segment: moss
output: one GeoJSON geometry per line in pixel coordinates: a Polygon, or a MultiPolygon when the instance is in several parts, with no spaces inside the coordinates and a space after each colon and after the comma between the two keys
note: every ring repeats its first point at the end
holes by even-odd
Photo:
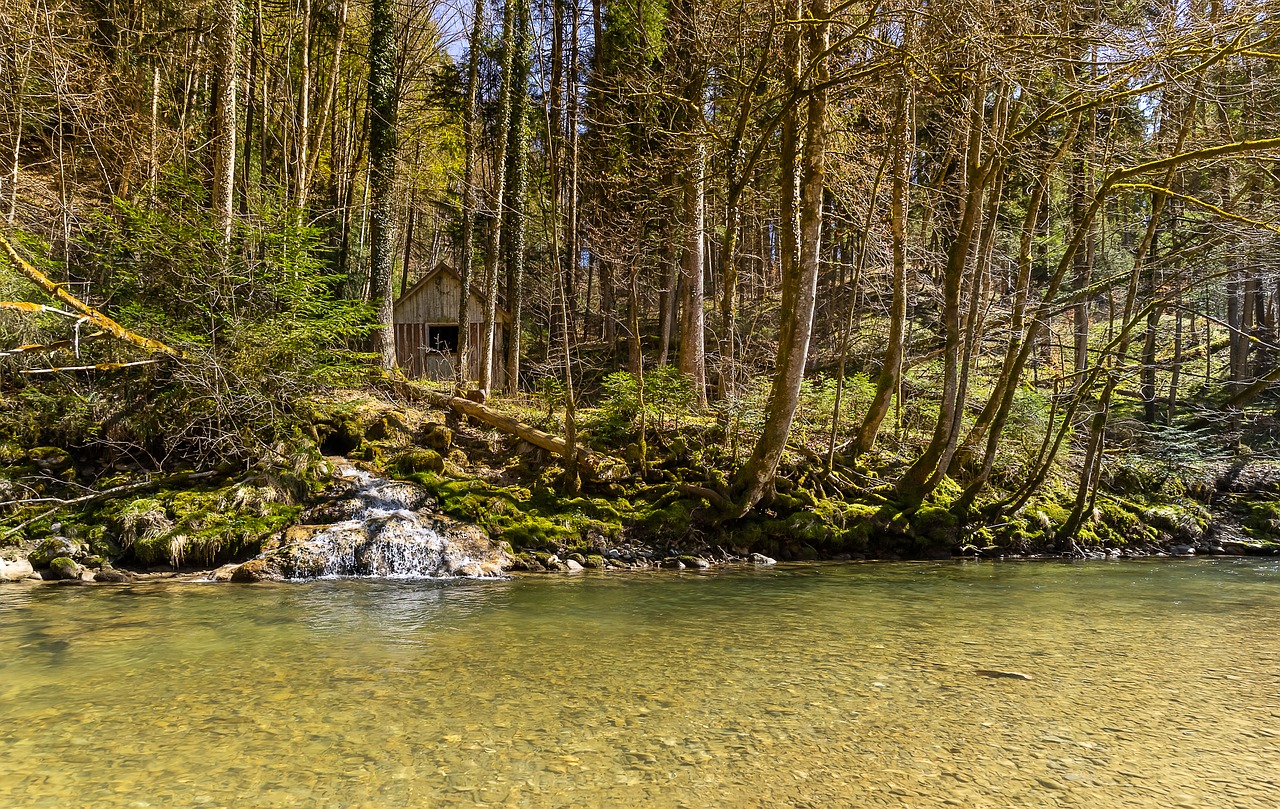
{"type": "Polygon", "coordinates": [[[54,579],[66,580],[78,578],[80,571],[80,566],[71,558],[63,556],[52,559],[49,564],[49,569],[54,579]]]}
{"type": "Polygon", "coordinates": [[[395,455],[391,460],[390,465],[397,475],[406,476],[424,472],[441,473],[445,470],[444,460],[436,450],[420,447],[412,446],[406,448],[395,455]]]}
{"type": "Polygon", "coordinates": [[[29,555],[29,560],[33,566],[38,567],[50,566],[53,560],[61,557],[74,556],[78,551],[76,545],[66,538],[58,537],[51,537],[42,541],[29,555]]]}
{"type": "Polygon", "coordinates": [[[1258,500],[1247,503],[1243,524],[1245,531],[1251,538],[1265,540],[1280,539],[1280,500],[1258,500]]]}
{"type": "Polygon", "coordinates": [[[784,520],[781,526],[783,536],[810,546],[827,545],[831,535],[831,529],[821,516],[813,512],[806,511],[793,514],[784,520]]]}
{"type": "Polygon", "coordinates": [[[144,565],[214,565],[245,558],[258,552],[263,541],[296,521],[301,510],[283,483],[263,477],[227,484],[160,490],[147,497],[104,504],[97,512],[84,516],[84,523],[93,525],[90,550],[107,558],[131,559],[144,565]]]}
{"type": "Polygon", "coordinates": [[[453,431],[444,425],[436,422],[429,422],[421,428],[417,437],[417,441],[427,448],[433,449],[443,454],[449,451],[453,442],[453,431]]]}
{"type": "Polygon", "coordinates": [[[643,529],[651,533],[666,536],[682,536],[687,533],[691,525],[692,509],[688,501],[678,500],[663,507],[654,509],[641,517],[640,525],[643,529]]]}
{"type": "Polygon", "coordinates": [[[1146,539],[1145,526],[1136,510],[1130,507],[1123,501],[1099,498],[1095,507],[1099,514],[1101,522],[1114,534],[1117,541],[1128,542],[1146,539]]]}
{"type": "Polygon", "coordinates": [[[930,551],[947,550],[959,543],[959,534],[960,520],[950,509],[934,506],[925,506],[916,511],[912,516],[910,522],[912,535],[916,538],[921,550],[930,551]]]}

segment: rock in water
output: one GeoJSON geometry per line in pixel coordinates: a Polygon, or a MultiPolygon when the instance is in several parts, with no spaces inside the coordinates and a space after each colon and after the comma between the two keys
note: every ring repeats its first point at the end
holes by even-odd
{"type": "Polygon", "coordinates": [[[83,569],[72,558],[61,556],[50,561],[49,567],[54,579],[69,580],[79,578],[83,569]]]}
{"type": "Polygon", "coordinates": [[[261,555],[231,571],[232,582],[363,576],[397,578],[482,577],[499,575],[513,560],[479,528],[416,510],[429,499],[417,486],[378,478],[347,466],[339,472],[356,483],[354,497],[360,505],[349,518],[327,524],[293,526],[269,542],[261,555]]]}
{"type": "Polygon", "coordinates": [[[759,553],[752,553],[749,558],[750,563],[755,565],[766,566],[776,564],[776,560],[772,558],[759,553]]]}
{"type": "Polygon", "coordinates": [[[79,547],[72,541],[64,537],[55,536],[43,540],[29,556],[30,563],[36,567],[44,568],[49,566],[53,560],[62,557],[75,558],[80,552],[79,547]]]}
{"type": "Polygon", "coordinates": [[[18,581],[27,578],[33,574],[33,568],[29,561],[25,559],[9,560],[0,559],[0,582],[11,581],[18,581]]]}
{"type": "Polygon", "coordinates": [[[1034,680],[1033,676],[1028,674],[1012,671],[981,669],[976,669],[974,673],[980,676],[992,678],[1003,678],[1030,681],[1034,680]]]}

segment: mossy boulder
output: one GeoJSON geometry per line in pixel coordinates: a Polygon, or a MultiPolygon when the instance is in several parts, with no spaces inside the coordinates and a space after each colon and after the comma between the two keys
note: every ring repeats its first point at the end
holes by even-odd
{"type": "Polygon", "coordinates": [[[74,560],[81,552],[80,548],[72,541],[64,537],[51,537],[42,541],[29,555],[29,560],[33,566],[40,568],[51,567],[52,562],[58,558],[70,558],[74,560]]]}
{"type": "Polygon", "coordinates": [[[28,457],[33,464],[45,472],[57,473],[69,469],[72,465],[72,458],[67,451],[57,447],[45,446],[31,449],[28,453],[28,457]]]}
{"type": "Polygon", "coordinates": [[[404,415],[395,411],[387,411],[369,425],[365,431],[365,438],[377,441],[392,439],[409,432],[404,415]]]}
{"type": "Polygon", "coordinates": [[[910,533],[916,539],[917,550],[927,555],[942,554],[960,543],[960,520],[953,512],[945,508],[933,506],[925,506],[916,511],[909,519],[910,533]]]}
{"type": "Polygon", "coordinates": [[[453,431],[445,425],[435,422],[428,422],[420,429],[417,442],[442,454],[447,454],[453,444],[453,431]]]}
{"type": "Polygon", "coordinates": [[[49,571],[52,577],[57,580],[67,580],[78,579],[83,569],[74,559],[66,556],[61,556],[54,559],[49,562],[49,571]]]}
{"type": "Polygon", "coordinates": [[[436,450],[422,447],[408,447],[394,456],[390,464],[399,475],[406,476],[421,473],[442,473],[445,468],[444,460],[436,450]]]}

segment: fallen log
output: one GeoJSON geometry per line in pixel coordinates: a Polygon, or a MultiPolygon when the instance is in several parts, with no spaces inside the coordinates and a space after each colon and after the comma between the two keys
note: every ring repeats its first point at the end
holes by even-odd
{"type": "MultiPolygon", "coordinates": [[[[426,398],[436,406],[447,407],[508,434],[516,436],[532,445],[558,456],[565,457],[568,453],[568,446],[565,440],[481,404],[459,396],[452,396],[426,391],[426,398]]],[[[626,468],[622,461],[594,452],[579,444],[575,447],[577,465],[594,479],[605,480],[614,478],[619,470],[626,468]]]]}

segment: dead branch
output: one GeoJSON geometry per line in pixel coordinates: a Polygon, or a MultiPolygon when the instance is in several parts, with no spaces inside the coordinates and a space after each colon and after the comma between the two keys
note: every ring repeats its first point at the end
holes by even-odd
{"type": "MultiPolygon", "coordinates": [[[[159,341],[140,335],[125,328],[111,318],[73,296],[21,257],[9,240],[0,235],[0,243],[12,264],[29,280],[41,288],[44,292],[62,303],[119,340],[132,344],[149,352],[179,359],[186,357],[183,352],[159,341]]],[[[66,315],[70,313],[38,304],[14,305],[6,308],[20,308],[31,312],[30,307],[40,307],[40,311],[52,311],[66,315]]]]}
{"type": "Polygon", "coordinates": [[[161,360],[151,359],[123,363],[111,362],[77,366],[65,366],[24,370],[20,373],[30,375],[49,374],[65,372],[81,372],[92,371],[109,372],[132,367],[157,364],[161,360]]]}
{"type": "MultiPolygon", "coordinates": [[[[179,473],[159,478],[154,478],[135,483],[122,485],[76,497],[63,500],[57,500],[54,506],[0,534],[0,539],[6,538],[68,506],[81,505],[98,500],[179,482],[208,479],[221,473],[217,470],[209,470],[201,472],[179,473]]],[[[21,500],[0,504],[9,507],[20,507],[29,502],[21,500]]],[[[49,502],[50,498],[42,498],[39,502],[49,502]]]]}

